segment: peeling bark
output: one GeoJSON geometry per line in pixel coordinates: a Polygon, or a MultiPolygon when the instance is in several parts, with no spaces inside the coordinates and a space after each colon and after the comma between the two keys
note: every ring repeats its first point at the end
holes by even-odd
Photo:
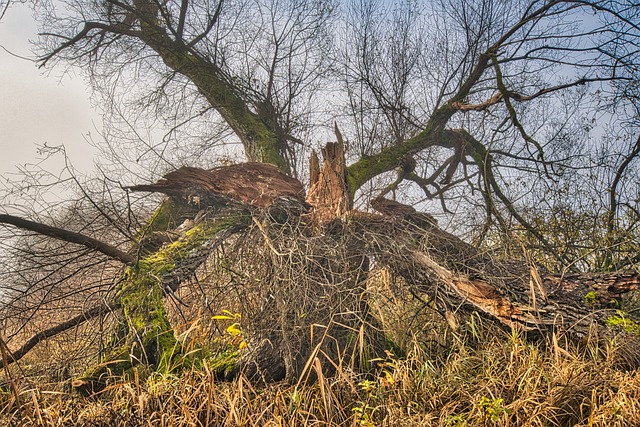
{"type": "MultiPolygon", "coordinates": [[[[319,305],[309,312],[298,313],[294,302],[282,307],[265,306],[265,314],[277,311],[282,320],[269,323],[270,329],[256,329],[232,374],[241,370],[251,378],[269,381],[284,379],[291,381],[304,372],[304,363],[320,348],[328,361],[354,346],[354,331],[365,327],[374,356],[384,349],[384,337],[375,335],[375,320],[368,315],[368,303],[364,297],[368,262],[371,257],[405,281],[416,293],[428,295],[444,309],[444,315],[453,327],[460,323],[455,317],[474,311],[507,327],[538,331],[565,330],[576,336],[586,336],[594,323],[610,331],[613,318],[619,315],[618,308],[609,305],[623,294],[638,289],[638,275],[634,273],[602,274],[554,275],[520,260],[505,261],[497,260],[438,227],[433,217],[402,204],[382,198],[375,199],[371,204],[384,215],[352,212],[344,160],[344,145],[339,142],[326,145],[323,167],[313,180],[307,201],[314,206],[314,222],[297,224],[302,208],[289,210],[284,221],[291,223],[292,235],[282,232],[282,222],[273,222],[274,216],[263,217],[287,195],[292,202],[279,208],[284,210],[303,205],[300,187],[273,169],[273,175],[252,174],[249,181],[243,175],[253,167],[249,164],[209,171],[182,169],[156,184],[133,187],[137,190],[160,191],[170,195],[176,205],[191,203],[193,194],[198,194],[199,208],[209,208],[216,204],[249,208],[247,215],[252,217],[266,245],[262,250],[273,251],[274,262],[284,262],[290,278],[295,277],[307,287],[277,290],[284,301],[295,300],[302,288],[306,297],[326,302],[338,297],[335,304],[319,305]],[[329,338],[318,347],[308,334],[312,325],[324,325],[329,338]],[[304,325],[292,326],[292,319],[304,319],[304,325]],[[335,291],[337,282],[345,291],[335,291]],[[354,313],[355,317],[346,316],[336,313],[354,313]],[[312,241],[315,249],[305,248],[312,241]]],[[[157,277],[169,277],[175,287],[198,267],[201,257],[197,263],[185,256],[157,277]]],[[[200,230],[190,232],[201,237],[189,247],[192,254],[204,241],[211,243],[211,235],[200,230]]],[[[632,329],[624,318],[621,324],[627,329],[632,329]]],[[[164,245],[153,257],[171,246],[164,245]]],[[[364,368],[366,360],[356,365],[364,368]]]]}

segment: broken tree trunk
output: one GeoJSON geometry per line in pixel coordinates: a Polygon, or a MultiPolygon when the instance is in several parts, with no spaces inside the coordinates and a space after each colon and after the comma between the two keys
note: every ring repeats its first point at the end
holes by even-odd
{"type": "Polygon", "coordinates": [[[633,273],[556,276],[523,261],[499,261],[438,227],[434,218],[410,207],[380,197],[371,203],[382,215],[353,212],[346,182],[343,145],[340,141],[326,146],[322,170],[312,174],[313,181],[307,202],[313,205],[314,213],[309,219],[302,185],[267,165],[251,163],[205,171],[186,167],[167,175],[159,183],[132,187],[139,191],[157,191],[170,195],[142,235],[143,243],[137,263],[130,267],[118,291],[118,303],[122,304],[125,322],[116,337],[121,344],[104,361],[107,367],[124,360],[119,369],[124,371],[140,360],[165,369],[180,350],[163,307],[162,294],[176,291],[179,285],[206,261],[219,242],[238,232],[237,252],[228,249],[220,263],[222,275],[243,271],[244,302],[257,301],[247,307],[241,326],[247,343],[235,366],[226,372],[243,372],[253,379],[294,381],[301,376],[308,377],[315,358],[322,362],[323,376],[346,366],[361,370],[384,350],[385,334],[369,312],[366,287],[371,258],[405,281],[414,292],[429,296],[454,328],[457,314],[474,311],[505,326],[544,331],[559,328],[579,336],[586,335],[594,322],[604,328],[620,326],[629,333],[639,327],[629,317],[610,305],[624,293],[638,290],[638,275],[633,273]]]}
{"type": "Polygon", "coordinates": [[[347,179],[344,142],[336,126],[336,135],[339,141],[327,143],[322,151],[324,160],[321,170],[319,167],[317,153],[312,152],[310,160],[310,189],[306,200],[313,208],[314,220],[318,222],[325,222],[341,217],[346,213],[352,210],[353,204],[347,183],[347,179]]]}
{"type": "MultiPolygon", "coordinates": [[[[281,174],[273,166],[251,163],[231,166],[208,171],[192,168],[182,168],[167,175],[159,183],[132,187],[135,191],[157,191],[169,195],[168,203],[184,212],[209,211],[211,220],[225,214],[230,207],[244,208],[253,219],[253,226],[246,230],[244,239],[251,244],[242,251],[251,258],[252,269],[268,273],[247,292],[256,293],[258,301],[268,301],[244,317],[247,346],[236,367],[228,370],[233,373],[241,371],[250,378],[271,381],[283,379],[294,381],[303,373],[310,355],[324,361],[325,375],[339,366],[361,369],[372,359],[381,355],[384,348],[384,337],[369,314],[365,294],[369,257],[360,249],[360,240],[346,233],[343,227],[323,231],[320,238],[304,235],[317,233],[316,224],[328,222],[342,216],[352,208],[346,183],[343,142],[339,141],[325,148],[323,169],[316,176],[308,200],[314,203],[313,223],[301,218],[308,206],[304,201],[304,191],[300,183],[281,174]]],[[[171,289],[175,291],[181,279],[190,276],[202,262],[184,262],[169,255],[171,270],[161,271],[157,268],[155,276],[163,278],[157,283],[166,283],[169,277],[176,277],[175,271],[182,271],[172,283],[171,289]]],[[[148,258],[160,259],[176,245],[182,245],[184,237],[148,252],[148,258]]],[[[188,235],[199,235],[202,231],[189,230],[188,235]]]]}
{"type": "Polygon", "coordinates": [[[163,296],[173,296],[181,282],[193,276],[195,271],[224,240],[252,224],[252,214],[266,214],[270,220],[283,221],[282,214],[292,214],[299,218],[309,208],[304,201],[304,189],[300,183],[278,172],[275,166],[257,163],[248,163],[210,170],[182,168],[168,174],[156,184],[133,186],[132,191],[155,191],[169,195],[139,234],[138,258],[126,271],[116,291],[116,303],[122,307],[123,316],[108,346],[109,350],[99,365],[74,382],[77,389],[100,387],[101,377],[110,374],[122,375],[139,363],[150,365],[157,371],[168,371],[182,365],[180,344],[176,340],[164,306],[163,296]]]}
{"type": "Polygon", "coordinates": [[[319,373],[308,371],[315,360],[320,361],[324,376],[345,368],[366,370],[372,359],[382,356],[385,348],[385,337],[376,320],[371,316],[366,295],[366,283],[369,267],[369,259],[362,247],[360,239],[348,233],[342,218],[352,210],[352,202],[347,183],[344,143],[336,126],[337,142],[327,144],[323,151],[322,169],[315,151],[310,156],[310,189],[306,201],[312,208],[310,221],[303,223],[290,222],[287,228],[261,227],[260,230],[272,255],[271,264],[278,274],[270,294],[279,296],[252,316],[248,346],[239,367],[249,379],[268,381],[284,379],[290,382],[313,377],[319,373]],[[274,319],[272,313],[278,314],[274,319]]]}
{"type": "MultiPolygon", "coordinates": [[[[380,198],[372,205],[392,221],[367,215],[363,217],[359,229],[364,239],[375,245],[378,258],[393,272],[421,291],[442,302],[452,314],[457,309],[474,310],[509,327],[516,327],[526,330],[549,330],[557,328],[582,336],[586,335],[593,324],[610,327],[621,314],[618,302],[623,294],[638,290],[639,278],[636,272],[598,273],[555,275],[524,261],[515,260],[505,261],[496,259],[438,227],[429,215],[416,212],[413,208],[380,198]]],[[[634,322],[629,318],[626,326],[634,322]]]]}
{"type": "MultiPolygon", "coordinates": [[[[377,198],[370,203],[380,214],[353,212],[345,171],[344,146],[337,132],[339,141],[327,145],[321,170],[316,157],[311,166],[312,185],[307,199],[302,184],[266,164],[248,163],[207,170],[181,167],[156,183],[131,187],[136,191],[156,191],[168,196],[138,235],[139,242],[130,253],[124,253],[85,236],[3,215],[0,221],[91,248],[128,264],[111,303],[121,309],[120,321],[101,364],[74,384],[83,388],[109,373],[123,374],[142,362],[164,372],[185,363],[166,311],[164,297],[173,295],[203,265],[218,263],[218,270],[212,279],[237,287],[227,294],[235,295],[243,315],[240,324],[247,346],[236,351],[236,365],[226,371],[236,373],[242,371],[253,379],[293,381],[311,376],[310,367],[320,367],[323,375],[345,368],[366,369],[370,360],[384,353],[385,332],[368,310],[367,279],[373,264],[382,266],[405,282],[414,294],[427,295],[454,328],[458,314],[475,312],[506,327],[543,331],[562,330],[579,337],[587,335],[594,325],[608,333],[614,331],[640,336],[637,314],[624,312],[620,296],[638,290],[640,280],[636,272],[555,275],[522,260],[498,260],[438,227],[433,217],[391,200],[377,198]],[[232,248],[217,249],[228,238],[233,242],[232,248]],[[314,213],[307,215],[311,203],[314,213]]],[[[47,330],[43,336],[66,327],[64,322],[61,327],[47,330]]]]}

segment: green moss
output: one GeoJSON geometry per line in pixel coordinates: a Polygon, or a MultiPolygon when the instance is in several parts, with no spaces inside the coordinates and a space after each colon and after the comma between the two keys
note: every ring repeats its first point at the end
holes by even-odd
{"type": "Polygon", "coordinates": [[[280,144],[273,127],[267,123],[268,117],[261,117],[250,110],[245,101],[238,94],[236,88],[220,75],[219,71],[209,63],[185,51],[180,52],[176,51],[170,52],[160,52],[166,62],[173,70],[178,70],[192,80],[211,104],[231,126],[242,141],[248,156],[252,160],[275,165],[284,173],[290,173],[289,167],[280,149],[280,144]]]}
{"type": "Polygon", "coordinates": [[[144,226],[136,233],[135,238],[136,243],[133,248],[133,251],[146,255],[153,252],[162,245],[163,241],[166,237],[163,232],[176,228],[189,213],[186,208],[175,204],[171,198],[166,198],[154,212],[144,226]]]}
{"type": "Polygon", "coordinates": [[[150,276],[155,279],[174,270],[178,264],[187,257],[192,250],[196,249],[214,237],[220,231],[229,227],[240,223],[246,219],[240,217],[231,217],[223,220],[212,222],[204,222],[193,227],[185,232],[184,236],[173,242],[165,244],[161,248],[139,260],[135,275],[150,276]]]}
{"type": "Polygon", "coordinates": [[[216,378],[227,379],[236,373],[238,364],[240,360],[241,354],[239,350],[230,347],[222,351],[207,360],[208,367],[213,371],[216,378]]]}
{"type": "Polygon", "coordinates": [[[141,39],[159,54],[166,65],[173,70],[185,76],[192,81],[209,103],[223,118],[231,127],[241,140],[250,159],[254,161],[259,161],[274,164],[284,173],[289,173],[290,171],[276,134],[274,125],[270,123],[270,114],[257,114],[251,111],[233,82],[226,78],[218,67],[207,59],[193,54],[182,45],[173,41],[168,34],[160,29],[162,25],[155,25],[152,20],[156,18],[156,13],[152,11],[149,15],[150,20],[141,20],[141,39]]]}
{"type": "Polygon", "coordinates": [[[448,140],[448,135],[442,132],[450,117],[457,111],[450,103],[441,107],[432,114],[430,120],[419,134],[399,144],[386,147],[376,154],[371,156],[364,156],[347,168],[347,179],[351,196],[353,198],[357,190],[369,180],[382,173],[390,171],[402,164],[407,155],[411,155],[432,146],[452,147],[452,142],[448,140]]]}
{"type": "Polygon", "coordinates": [[[156,210],[147,223],[147,229],[154,231],[164,231],[171,228],[175,228],[178,224],[181,208],[180,210],[170,198],[166,198],[156,210]]]}
{"type": "Polygon", "coordinates": [[[118,293],[126,324],[116,330],[110,342],[113,347],[108,353],[104,355],[99,365],[88,370],[81,378],[90,384],[91,390],[99,389],[96,384],[103,383],[106,379],[105,375],[115,375],[130,378],[135,365],[141,361],[150,364],[157,372],[168,372],[176,362],[175,358],[181,353],[179,344],[174,335],[165,310],[162,298],[162,290],[157,279],[152,275],[147,274],[139,269],[129,268],[125,275],[126,279],[119,286],[118,293]],[[125,344],[116,345],[119,341],[125,344]]]}
{"type": "MultiPolygon", "coordinates": [[[[133,277],[123,283],[119,291],[120,301],[128,327],[127,342],[134,343],[138,347],[131,350],[133,355],[154,365],[160,370],[165,370],[170,361],[172,354],[176,353],[177,343],[172,331],[162,299],[163,295],[159,277],[144,270],[139,270],[133,277]]],[[[152,271],[159,270],[155,266],[152,271]]]]}
{"type": "Polygon", "coordinates": [[[611,327],[618,328],[623,330],[628,333],[636,335],[640,335],[640,324],[630,319],[624,317],[624,313],[618,310],[618,314],[610,317],[606,320],[606,324],[611,327]]]}
{"type": "MultiPolygon", "coordinates": [[[[222,230],[248,220],[243,216],[235,216],[219,221],[204,221],[196,225],[176,241],[166,244],[156,251],[140,259],[135,266],[130,267],[125,270],[122,281],[116,289],[118,300],[123,309],[124,321],[116,330],[110,342],[113,347],[103,358],[100,365],[87,372],[83,377],[91,381],[100,381],[104,374],[129,375],[132,369],[141,361],[152,366],[156,372],[166,373],[191,364],[182,354],[181,347],[174,334],[166,313],[163,298],[162,277],[177,268],[189,255],[191,251],[196,250],[222,230]]],[[[170,226],[173,216],[165,213],[173,210],[164,205],[156,211],[156,218],[150,221],[150,228],[170,226]]]]}
{"type": "Polygon", "coordinates": [[[584,295],[584,301],[585,305],[592,307],[598,304],[599,300],[598,295],[593,291],[591,291],[584,295]]]}

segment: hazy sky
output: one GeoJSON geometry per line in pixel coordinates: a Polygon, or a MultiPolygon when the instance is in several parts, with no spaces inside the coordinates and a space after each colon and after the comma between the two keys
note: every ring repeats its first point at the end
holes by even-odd
{"type": "MultiPolygon", "coordinates": [[[[81,78],[62,74],[62,70],[56,69],[50,72],[38,69],[35,63],[10,55],[5,49],[17,55],[33,58],[29,41],[36,38],[37,29],[28,7],[14,3],[0,22],[0,175],[16,171],[16,166],[28,163],[36,163],[42,157],[37,154],[37,146],[45,143],[50,146],[63,144],[75,167],[83,171],[89,171],[93,164],[93,151],[84,138],[89,133],[97,137],[97,131],[101,126],[101,120],[91,106],[85,84],[81,78]]],[[[53,167],[60,167],[56,163],[53,167]]]]}

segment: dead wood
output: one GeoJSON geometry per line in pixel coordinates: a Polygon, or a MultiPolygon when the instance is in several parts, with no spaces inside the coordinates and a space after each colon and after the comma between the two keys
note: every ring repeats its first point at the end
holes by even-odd
{"type": "Polygon", "coordinates": [[[305,193],[303,185],[297,180],[279,172],[275,166],[264,163],[243,163],[207,170],[190,167],[183,167],[167,174],[157,183],[128,187],[133,191],[141,191],[158,192],[181,199],[186,202],[203,208],[223,203],[235,202],[260,208],[266,208],[274,204],[276,198],[290,198],[295,200],[304,201],[305,193]]]}
{"type": "MultiPolygon", "coordinates": [[[[250,378],[267,380],[294,379],[303,372],[305,363],[315,352],[322,352],[328,367],[343,356],[349,347],[354,356],[353,333],[367,329],[369,355],[380,354],[384,337],[374,334],[376,321],[367,313],[366,280],[371,259],[404,281],[414,293],[425,296],[445,317],[452,327],[457,327],[463,317],[473,312],[509,328],[541,332],[561,330],[578,337],[586,336],[594,324],[610,331],[608,320],[619,314],[617,303],[622,295],[638,289],[638,274],[632,272],[555,275],[524,260],[500,260],[439,228],[433,216],[391,200],[376,197],[371,204],[381,214],[371,214],[352,211],[345,171],[343,142],[329,143],[323,152],[324,162],[318,173],[315,159],[310,192],[306,200],[313,208],[312,220],[299,217],[306,209],[302,184],[268,166],[257,179],[245,176],[262,169],[256,163],[204,171],[185,167],[168,175],[157,184],[132,187],[136,190],[159,191],[170,195],[176,203],[193,204],[193,195],[197,195],[200,208],[209,208],[211,203],[233,203],[248,207],[256,227],[237,229],[248,244],[239,255],[252,259],[250,266],[238,267],[263,277],[249,293],[257,292],[255,301],[268,301],[250,309],[246,326],[248,346],[239,366],[250,378]],[[324,327],[323,343],[315,344],[311,330],[324,327]],[[275,205],[284,216],[272,215],[275,205]]],[[[198,252],[198,262],[185,262],[175,267],[176,274],[166,278],[173,290],[205,260],[205,251],[198,252]]],[[[228,251],[224,257],[229,260],[235,256],[228,251]]],[[[351,366],[365,366],[353,363],[356,358],[350,357],[351,366]]]]}
{"type": "MultiPolygon", "coordinates": [[[[619,311],[622,295],[638,290],[640,280],[636,272],[553,274],[524,260],[500,260],[440,228],[432,216],[391,200],[377,198],[370,203],[380,214],[353,212],[345,172],[343,142],[327,144],[321,171],[312,174],[312,185],[306,201],[302,184],[266,164],[250,163],[207,170],[184,167],[170,173],[157,183],[130,187],[135,191],[156,191],[169,195],[143,234],[166,236],[153,246],[142,241],[138,257],[116,295],[130,317],[123,322],[131,330],[122,335],[145,344],[144,353],[136,358],[160,366],[170,364],[175,354],[176,343],[163,306],[161,289],[171,296],[201,268],[216,268],[210,280],[233,286],[238,312],[242,312],[242,329],[247,345],[233,373],[243,371],[249,378],[270,381],[285,379],[291,382],[309,374],[307,361],[318,358],[327,374],[345,367],[358,370],[368,370],[369,360],[382,355],[386,343],[383,329],[371,314],[367,294],[367,279],[374,265],[383,267],[442,314],[454,329],[473,311],[508,328],[542,332],[562,330],[580,338],[588,335],[593,325],[610,332],[613,317],[628,333],[635,315],[619,311]],[[154,329],[144,325],[150,312],[154,313],[154,329]],[[305,215],[311,203],[314,215],[305,215]],[[223,242],[232,244],[222,250],[223,242]]],[[[96,309],[36,335],[13,356],[15,360],[43,339],[104,311],[96,309]]],[[[131,355],[130,342],[112,352],[118,361],[131,355]]],[[[217,293],[226,296],[218,309],[230,309],[227,288],[217,293]]],[[[49,229],[43,233],[62,239],[49,229]]],[[[90,240],[80,244],[95,246],[90,240]]]]}
{"type": "Polygon", "coordinates": [[[518,327],[525,330],[549,330],[557,327],[584,337],[594,322],[605,326],[609,318],[617,313],[621,295],[638,290],[639,278],[636,272],[586,273],[566,275],[555,275],[523,260],[499,260],[439,228],[409,207],[402,209],[392,203],[378,201],[373,206],[382,206],[384,212],[392,217],[394,222],[366,214],[359,221],[360,231],[366,240],[374,242],[379,259],[392,271],[423,292],[438,300],[453,312],[463,310],[474,310],[509,327],[518,327]],[[398,223],[398,212],[402,212],[402,221],[398,223]],[[393,211],[384,208],[389,205],[394,205],[393,211]]]}
{"type": "Polygon", "coordinates": [[[130,264],[136,259],[131,255],[126,253],[111,245],[80,233],[47,225],[42,223],[32,221],[12,215],[4,214],[0,214],[0,223],[12,225],[16,227],[67,242],[77,244],[99,252],[113,259],[118,260],[125,264],[130,264]]]}
{"type": "Polygon", "coordinates": [[[19,348],[7,354],[5,360],[0,360],[0,369],[1,369],[13,363],[17,362],[39,343],[79,325],[98,316],[104,315],[120,308],[119,304],[104,304],[90,309],[68,320],[46,329],[35,334],[19,348]]]}
{"type": "MultiPolygon", "coordinates": [[[[340,137],[338,142],[328,142],[322,152],[324,160],[322,167],[318,172],[318,161],[317,156],[314,152],[310,159],[311,180],[309,193],[306,200],[314,209],[314,219],[319,222],[326,222],[341,216],[350,211],[353,207],[347,181],[344,143],[340,137]]],[[[336,127],[336,135],[340,134],[336,127]]]]}

